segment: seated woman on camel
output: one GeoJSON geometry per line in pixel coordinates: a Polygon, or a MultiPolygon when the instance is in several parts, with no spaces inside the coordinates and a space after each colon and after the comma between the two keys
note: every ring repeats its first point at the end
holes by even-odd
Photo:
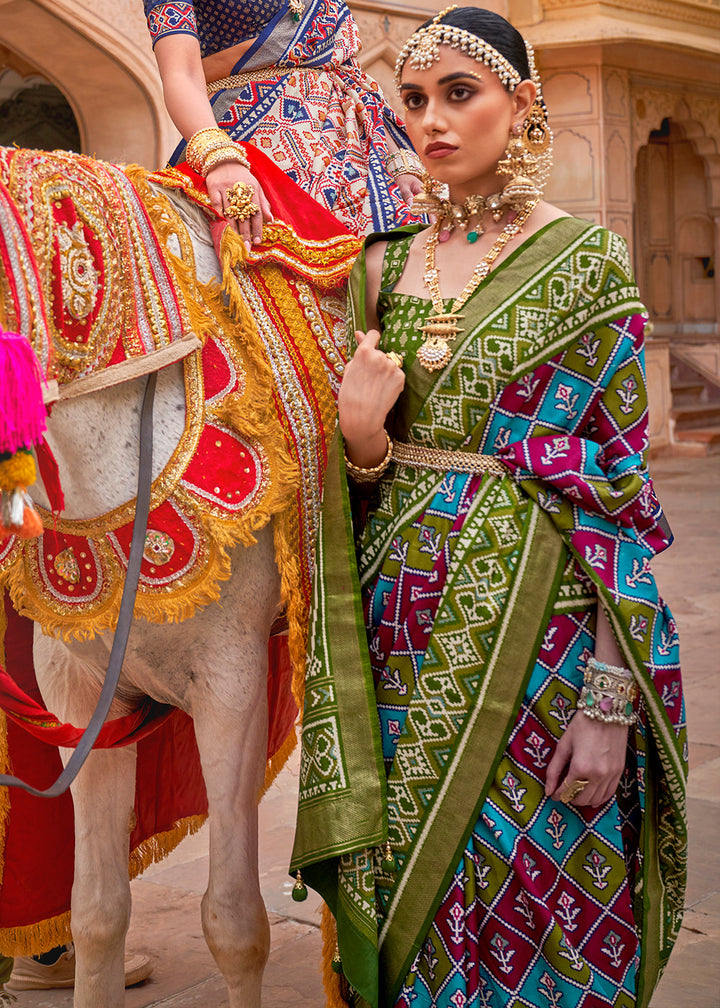
{"type": "Polygon", "coordinates": [[[245,217],[240,222],[240,233],[259,242],[262,222],[272,215],[263,193],[263,179],[252,173],[245,154],[246,141],[259,149],[353,233],[360,236],[417,219],[408,209],[414,192],[419,191],[420,166],[399,120],[385,101],[378,84],[362,71],[356,59],[361,46],[357,26],[343,0],[270,0],[264,5],[249,5],[239,0],[145,0],[145,11],[170,115],[184,139],[171,158],[173,165],[185,159],[206,177],[214,208],[232,218],[236,211],[231,193],[239,187],[240,197],[257,208],[249,226],[245,217]]]}

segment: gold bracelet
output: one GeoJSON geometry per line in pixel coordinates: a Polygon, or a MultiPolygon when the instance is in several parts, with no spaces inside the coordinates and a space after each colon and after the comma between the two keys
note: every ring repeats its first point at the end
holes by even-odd
{"type": "Polygon", "coordinates": [[[387,449],[386,454],[382,461],[376,466],[371,468],[364,468],[356,465],[349,460],[345,453],[345,460],[346,470],[348,474],[356,483],[360,484],[377,482],[388,468],[392,460],[393,442],[387,432],[388,431],[384,431],[387,441],[387,449]]]}
{"type": "Polygon", "coordinates": [[[209,170],[222,161],[234,161],[249,169],[250,165],[245,150],[224,131],[219,127],[205,127],[193,134],[187,144],[185,155],[186,161],[191,168],[206,177],[209,170]]]}
{"type": "Polygon", "coordinates": [[[202,128],[192,135],[187,143],[185,155],[187,163],[196,171],[200,172],[204,158],[211,150],[231,142],[227,134],[219,126],[202,128]]]}
{"type": "Polygon", "coordinates": [[[230,161],[238,163],[247,169],[250,168],[249,162],[243,150],[235,145],[228,145],[211,152],[205,159],[199,173],[206,178],[210,170],[223,162],[230,161]]]}
{"type": "Polygon", "coordinates": [[[387,172],[394,177],[401,174],[410,174],[422,179],[425,173],[425,171],[417,154],[413,151],[399,149],[388,156],[385,165],[387,172]]]}

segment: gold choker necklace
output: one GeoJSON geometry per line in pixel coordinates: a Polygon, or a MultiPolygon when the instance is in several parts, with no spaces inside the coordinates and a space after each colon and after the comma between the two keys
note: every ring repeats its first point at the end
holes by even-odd
{"type": "Polygon", "coordinates": [[[434,194],[423,194],[413,202],[413,211],[420,213],[427,213],[434,216],[439,227],[441,242],[443,233],[448,237],[454,230],[456,226],[466,232],[467,242],[474,243],[485,231],[483,220],[485,213],[489,212],[494,222],[499,222],[508,210],[513,208],[513,199],[503,191],[486,196],[472,194],[465,199],[462,204],[453,203],[449,198],[441,198],[434,194]],[[474,216],[480,219],[470,228],[470,222],[474,216]]]}
{"type": "Polygon", "coordinates": [[[425,270],[423,281],[429,291],[435,313],[429,317],[420,330],[425,338],[417,352],[417,360],[424,369],[431,372],[445,367],[452,355],[449,345],[462,330],[458,323],[463,317],[457,313],[488,274],[494,262],[509,240],[519,234],[539,201],[535,199],[526,203],[511,222],[507,223],[489,250],[477,264],[470,279],[452,305],[449,312],[445,312],[439,284],[439,274],[436,264],[436,252],[441,226],[437,219],[428,235],[425,248],[425,270]]]}

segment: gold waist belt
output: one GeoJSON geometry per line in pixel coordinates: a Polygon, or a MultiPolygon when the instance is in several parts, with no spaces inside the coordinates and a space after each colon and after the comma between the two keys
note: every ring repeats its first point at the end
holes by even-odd
{"type": "Polygon", "coordinates": [[[225,77],[213,82],[207,82],[206,89],[209,97],[221,90],[239,88],[250,82],[272,80],[296,71],[302,71],[317,70],[317,68],[294,65],[272,66],[225,77]]]}
{"type": "Polygon", "coordinates": [[[508,470],[495,456],[466,452],[437,449],[393,441],[392,456],[394,462],[416,468],[424,468],[439,471],[449,471],[474,474],[487,473],[497,476],[508,475],[508,470]]]}

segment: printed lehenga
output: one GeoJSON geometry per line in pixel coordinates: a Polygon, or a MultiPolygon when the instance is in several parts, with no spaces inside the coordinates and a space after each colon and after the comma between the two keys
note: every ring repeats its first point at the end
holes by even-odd
{"type": "MultiPolygon", "coordinates": [[[[646,1007],[681,923],[685,867],[684,793],[686,745],[675,625],[654,584],[649,560],[672,540],[648,476],[642,337],[645,320],[622,239],[596,226],[565,217],[528,239],[485,280],[464,307],[464,328],[447,369],[431,375],[414,360],[429,302],[393,292],[407,255],[408,236],[397,231],[386,252],[379,306],[384,333],[381,348],[404,352],[407,384],[394,413],[392,437],[430,447],[497,455],[508,469],[503,478],[393,466],[370,501],[349,498],[339,444],[328,473],[311,623],[298,826],[292,866],[323,895],[336,921],[340,965],[358,1003],[376,1006],[634,1008],[646,1007]],[[642,692],[639,723],[630,734],[627,763],[615,800],[600,809],[578,809],[544,798],[545,771],[557,741],[575,711],[586,659],[594,650],[595,603],[599,595],[642,692]]],[[[364,328],[364,267],[360,261],[353,276],[353,328],[364,328]]]]}
{"type": "MultiPolygon", "coordinates": [[[[292,179],[354,233],[360,235],[416,220],[403,200],[399,189],[385,169],[389,142],[403,149],[410,146],[401,123],[387,104],[377,83],[361,69],[355,58],[361,47],[357,26],[343,0],[307,0],[299,16],[287,1],[254,5],[249,14],[237,3],[177,2],[160,4],[146,0],[146,10],[156,10],[151,30],[155,38],[167,32],[190,31],[189,24],[201,23],[204,7],[217,7],[216,22],[203,25],[202,44],[206,40],[214,53],[242,41],[237,20],[254,16],[260,23],[257,38],[233,68],[232,79],[223,79],[210,89],[215,120],[234,140],[252,142],[292,179]],[[221,18],[220,8],[228,8],[221,18]]],[[[175,165],[184,159],[185,143],[180,144],[170,160],[175,165]]]]}

